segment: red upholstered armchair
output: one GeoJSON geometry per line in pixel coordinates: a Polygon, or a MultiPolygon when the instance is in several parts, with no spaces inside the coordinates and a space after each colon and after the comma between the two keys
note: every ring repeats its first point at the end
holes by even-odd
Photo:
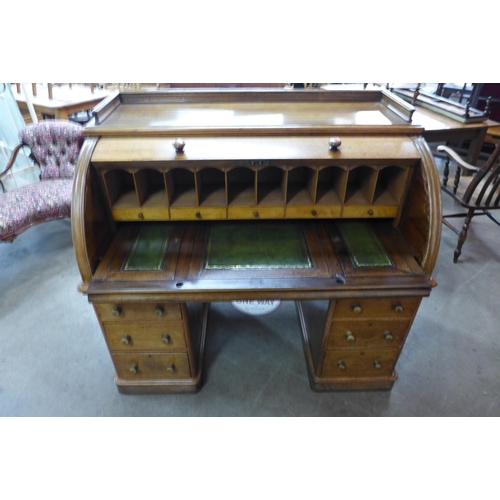
{"type": "Polygon", "coordinates": [[[58,218],[70,217],[71,211],[71,202],[73,179],[77,160],[84,140],[83,129],[81,125],[72,122],[59,120],[47,120],[28,126],[20,131],[20,143],[14,150],[12,156],[3,172],[0,172],[0,183],[2,190],[0,194],[0,242],[12,242],[20,233],[34,224],[58,218]],[[12,167],[20,149],[26,146],[31,149],[31,158],[40,166],[40,182],[33,183],[5,193],[2,178],[12,167]]]}

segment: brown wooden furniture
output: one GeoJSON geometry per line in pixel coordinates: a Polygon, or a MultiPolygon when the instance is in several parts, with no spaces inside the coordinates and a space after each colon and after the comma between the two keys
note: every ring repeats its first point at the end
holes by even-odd
{"type": "Polygon", "coordinates": [[[442,191],[453,198],[467,212],[443,214],[443,223],[459,236],[456,250],[452,261],[456,263],[461,253],[462,247],[467,237],[469,228],[473,217],[479,215],[486,215],[499,226],[500,220],[493,215],[492,211],[500,209],[500,141],[481,169],[466,162],[454,151],[450,148],[445,146],[438,146],[438,151],[444,152],[447,156],[441,186],[442,191]],[[456,168],[452,186],[449,183],[450,169],[449,170],[450,159],[456,163],[456,168]],[[460,218],[465,219],[462,226],[459,230],[449,222],[448,218],[460,218]],[[473,177],[462,178],[463,170],[473,177]]]}
{"type": "Polygon", "coordinates": [[[194,391],[200,388],[205,334],[211,301],[278,299],[296,301],[311,386],[316,390],[390,389],[396,378],[395,366],[422,298],[430,294],[441,229],[440,187],[437,172],[420,127],[411,124],[412,107],[383,90],[372,91],[201,90],[116,93],[94,109],[94,121],[88,124],[75,180],[72,213],[73,240],[82,280],[79,288],[94,306],[114,364],[120,392],[194,391]]]}
{"type": "Polygon", "coordinates": [[[446,116],[417,105],[413,117],[413,123],[420,125],[425,129],[423,135],[427,142],[464,141],[470,141],[467,152],[466,161],[474,166],[477,163],[488,129],[494,122],[490,120],[474,123],[462,123],[446,116]]]}
{"type": "MultiPolygon", "coordinates": [[[[107,90],[92,89],[88,88],[82,89],[76,86],[70,89],[65,89],[59,88],[55,96],[53,92],[52,84],[49,84],[46,96],[36,92],[36,84],[32,84],[34,94],[30,98],[38,118],[41,119],[45,118],[49,119],[68,120],[70,115],[92,109],[96,105],[110,94],[107,90]]],[[[26,97],[18,88],[16,93],[13,88],[14,97],[27,124],[31,122],[26,97]]]]}

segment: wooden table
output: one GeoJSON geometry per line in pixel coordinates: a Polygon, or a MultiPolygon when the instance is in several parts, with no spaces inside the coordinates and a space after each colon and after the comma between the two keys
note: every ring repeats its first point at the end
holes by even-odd
{"type": "Polygon", "coordinates": [[[496,123],[488,128],[485,140],[486,143],[496,145],[500,140],[500,123],[496,123]]]}
{"type": "MultiPolygon", "coordinates": [[[[47,94],[34,96],[30,95],[30,99],[37,115],[39,119],[48,116],[57,119],[68,120],[70,115],[91,109],[102,101],[110,92],[106,90],[95,89],[93,93],[87,88],[83,88],[73,87],[72,89],[58,88],[51,100],[47,94]]],[[[26,97],[23,93],[17,93],[14,85],[12,90],[17,103],[22,114],[26,122],[31,122],[26,97]]]]}
{"type": "Polygon", "coordinates": [[[412,123],[416,125],[420,125],[425,129],[423,135],[427,142],[439,142],[469,140],[470,144],[467,154],[466,161],[471,164],[475,165],[478,159],[489,127],[496,123],[491,120],[487,120],[477,123],[464,124],[428,109],[418,106],[417,105],[412,118],[412,123]]]}

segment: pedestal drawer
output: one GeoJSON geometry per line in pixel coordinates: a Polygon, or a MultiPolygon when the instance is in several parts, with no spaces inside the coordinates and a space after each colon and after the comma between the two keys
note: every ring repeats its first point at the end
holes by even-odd
{"type": "Polygon", "coordinates": [[[356,299],[346,299],[338,300],[335,305],[334,314],[335,318],[351,318],[355,319],[368,318],[392,318],[396,319],[407,318],[412,318],[420,303],[422,297],[398,297],[390,298],[386,297],[382,298],[356,299]]]}
{"type": "Polygon", "coordinates": [[[112,357],[118,377],[124,380],[143,380],[189,378],[190,372],[187,353],[171,353],[170,354],[156,353],[149,354],[145,353],[113,353],[112,357]]]}
{"type": "Polygon", "coordinates": [[[185,351],[186,345],[184,330],[184,325],[182,321],[161,321],[163,322],[109,323],[103,323],[105,335],[110,351],[185,351]]]}
{"type": "Polygon", "coordinates": [[[331,350],[326,352],[323,368],[322,376],[327,377],[363,377],[392,376],[399,354],[399,349],[383,349],[378,350],[331,350]]]}
{"type": "Polygon", "coordinates": [[[372,348],[377,348],[381,349],[402,346],[410,324],[410,320],[375,320],[371,319],[363,320],[338,320],[334,319],[331,325],[328,341],[328,349],[335,349],[344,348],[349,349],[372,348]]]}
{"type": "Polygon", "coordinates": [[[165,303],[143,302],[125,302],[123,303],[94,303],[95,310],[99,318],[102,322],[111,321],[137,321],[152,320],[159,321],[167,319],[182,319],[181,307],[179,303],[165,303]]]}

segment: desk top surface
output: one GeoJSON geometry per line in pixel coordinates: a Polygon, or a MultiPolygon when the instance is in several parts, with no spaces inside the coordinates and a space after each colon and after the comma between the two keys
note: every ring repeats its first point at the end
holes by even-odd
{"type": "Polygon", "coordinates": [[[215,134],[219,135],[280,134],[298,133],[311,134],[341,131],[345,133],[362,129],[365,133],[419,133],[419,128],[411,123],[412,106],[386,91],[343,91],[327,92],[319,90],[254,90],[228,90],[129,92],[117,93],[95,108],[95,120],[86,126],[86,135],[112,136],[166,135],[182,134],[199,135],[215,134]]]}
{"type": "Polygon", "coordinates": [[[179,300],[224,300],[227,296],[251,298],[258,295],[304,298],[311,293],[331,296],[352,293],[353,289],[376,289],[394,293],[395,288],[404,290],[406,294],[427,294],[430,290],[430,284],[410,252],[401,234],[386,221],[370,224],[360,221],[330,221],[310,223],[291,221],[262,221],[258,223],[239,222],[185,223],[167,222],[122,225],[95,274],[89,289],[90,294],[104,296],[117,293],[137,294],[143,292],[172,294],[179,300]],[[277,238],[282,244],[276,246],[277,238]]]}

